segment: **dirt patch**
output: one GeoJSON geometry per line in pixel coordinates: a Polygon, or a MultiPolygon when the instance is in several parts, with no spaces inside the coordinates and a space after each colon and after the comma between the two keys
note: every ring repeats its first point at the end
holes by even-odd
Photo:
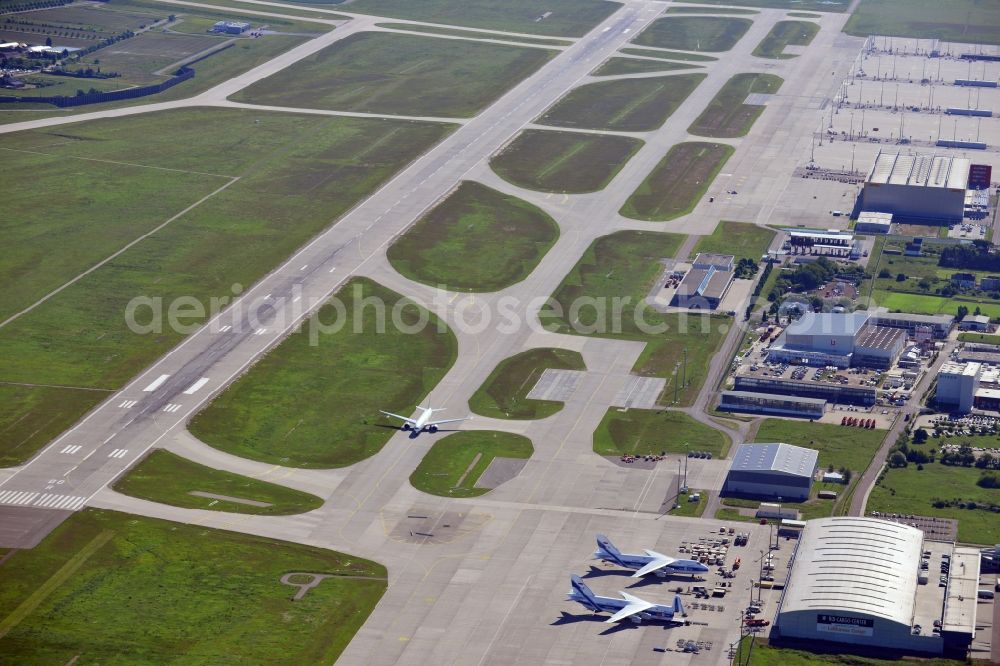
{"type": "Polygon", "coordinates": [[[488,488],[492,489],[516,477],[528,462],[527,459],[495,457],[482,474],[476,484],[476,488],[488,488]]]}

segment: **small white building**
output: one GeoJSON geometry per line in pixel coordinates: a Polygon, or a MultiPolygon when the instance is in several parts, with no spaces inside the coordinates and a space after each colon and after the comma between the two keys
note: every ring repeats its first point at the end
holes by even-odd
{"type": "Polygon", "coordinates": [[[968,315],[959,322],[959,329],[965,331],[988,332],[990,329],[990,318],[985,315],[968,315]]]}

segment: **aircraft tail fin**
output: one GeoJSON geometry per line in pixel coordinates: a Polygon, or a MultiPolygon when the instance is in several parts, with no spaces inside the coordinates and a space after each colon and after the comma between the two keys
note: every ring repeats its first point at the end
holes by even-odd
{"type": "Polygon", "coordinates": [[[621,553],[604,534],[597,534],[596,538],[599,551],[607,554],[608,558],[616,562],[620,562],[621,553]]]}
{"type": "Polygon", "coordinates": [[[571,575],[571,583],[573,591],[582,597],[591,608],[596,610],[598,606],[596,597],[590,589],[578,575],[571,575]]]}
{"type": "Polygon", "coordinates": [[[675,595],[672,607],[674,615],[682,617],[686,616],[687,614],[682,601],[680,595],[675,595]]]}

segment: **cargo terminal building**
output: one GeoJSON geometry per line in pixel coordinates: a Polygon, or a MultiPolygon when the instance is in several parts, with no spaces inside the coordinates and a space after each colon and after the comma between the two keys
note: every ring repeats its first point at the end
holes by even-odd
{"type": "Polygon", "coordinates": [[[889,153],[879,152],[865,182],[862,197],[862,210],[872,212],[891,213],[896,221],[929,222],[939,224],[951,224],[960,222],[964,217],[966,193],[971,163],[968,159],[942,156],[889,153]]]}
{"type": "Polygon", "coordinates": [[[889,369],[902,353],[906,340],[906,332],[897,328],[878,325],[868,312],[842,313],[813,313],[809,312],[788,326],[767,353],[768,361],[815,366],[834,366],[838,368],[865,367],[880,369],[889,369]]]}
{"type": "Polygon", "coordinates": [[[966,655],[975,635],[977,603],[981,556],[976,548],[956,547],[953,543],[923,540],[923,532],[905,524],[864,517],[832,517],[807,521],[790,562],[790,572],[778,606],[772,639],[794,641],[850,644],[910,653],[966,655]],[[942,561],[951,562],[944,586],[928,584],[922,561],[936,570],[942,561]]]}

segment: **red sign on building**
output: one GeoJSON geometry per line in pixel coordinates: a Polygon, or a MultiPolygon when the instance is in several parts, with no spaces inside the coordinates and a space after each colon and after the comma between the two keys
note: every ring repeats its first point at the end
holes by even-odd
{"type": "Polygon", "coordinates": [[[969,189],[979,190],[989,188],[991,182],[992,170],[992,166],[988,164],[971,164],[969,172],[968,185],[969,189]]]}

